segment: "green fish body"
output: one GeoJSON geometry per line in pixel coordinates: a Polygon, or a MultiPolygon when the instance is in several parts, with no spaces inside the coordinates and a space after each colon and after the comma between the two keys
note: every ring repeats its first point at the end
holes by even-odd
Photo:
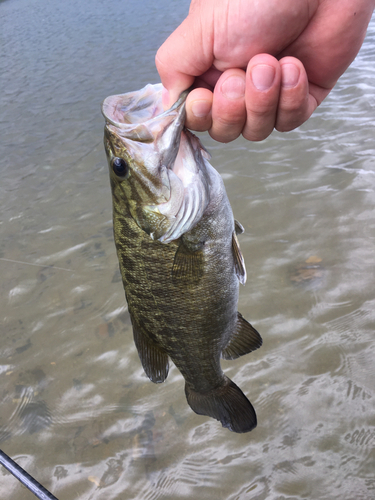
{"type": "Polygon", "coordinates": [[[188,403],[196,413],[213,417],[234,432],[248,432],[256,426],[256,414],[250,402],[238,387],[224,375],[220,365],[220,358],[233,359],[256,349],[262,344],[261,336],[237,311],[239,284],[246,281],[246,271],[236,235],[244,230],[234,218],[221,177],[208,161],[208,155],[197,138],[184,128],[186,92],[169,111],[163,112],[161,101],[162,85],[147,85],[139,91],[107,98],[103,104],[103,113],[106,119],[104,143],[109,165],[113,204],[114,237],[137,350],[147,376],[155,383],[163,382],[168,374],[170,357],[185,378],[185,391],[188,403]]]}

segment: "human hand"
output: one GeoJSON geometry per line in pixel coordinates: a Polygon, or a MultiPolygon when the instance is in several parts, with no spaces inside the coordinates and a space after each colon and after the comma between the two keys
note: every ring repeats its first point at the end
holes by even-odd
{"type": "Polygon", "coordinates": [[[164,96],[164,105],[174,104],[181,92],[195,84],[186,101],[187,118],[186,127],[199,131],[208,130],[212,137],[221,142],[230,142],[242,134],[248,140],[257,141],[265,139],[275,128],[280,131],[292,130],[304,123],[333,88],[337,80],[352,62],[361,47],[375,4],[374,0],[278,0],[246,0],[192,0],[189,15],[158,50],[155,61],[163,84],[168,91],[164,96]]]}

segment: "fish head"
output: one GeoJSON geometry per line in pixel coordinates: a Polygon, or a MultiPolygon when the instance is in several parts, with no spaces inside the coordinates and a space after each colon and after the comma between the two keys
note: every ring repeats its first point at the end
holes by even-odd
{"type": "MultiPolygon", "coordinates": [[[[202,196],[193,196],[186,192],[186,184],[193,185],[203,184],[206,191],[207,187],[196,164],[196,141],[200,144],[198,139],[186,141],[188,131],[184,131],[186,90],[169,110],[164,111],[162,104],[162,84],[148,85],[139,91],[107,97],[103,103],[102,112],[106,120],[104,139],[104,143],[108,161],[114,206],[114,210],[129,212],[140,228],[153,238],[167,243],[179,237],[188,227],[187,221],[196,222],[198,210],[192,206],[197,199],[201,200],[202,196]],[[181,136],[186,144],[181,150],[181,136]],[[183,209],[184,203],[189,207],[183,209]]],[[[205,199],[202,207],[207,205],[205,199]]]]}

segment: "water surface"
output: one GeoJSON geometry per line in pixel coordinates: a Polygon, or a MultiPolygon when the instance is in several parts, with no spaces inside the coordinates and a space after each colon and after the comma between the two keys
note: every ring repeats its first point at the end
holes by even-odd
{"type": "MultiPolygon", "coordinates": [[[[236,361],[222,362],[227,374],[242,388],[257,409],[258,426],[251,434],[234,435],[211,419],[193,414],[185,400],[182,375],[173,367],[165,384],[155,386],[145,377],[135,349],[112,236],[110,187],[102,139],[104,121],[100,113],[100,104],[107,95],[134,90],[159,79],[153,63],[156,49],[187,13],[189,1],[81,1],[7,0],[0,3],[1,159],[0,273],[2,338],[0,349],[0,447],[62,500],[102,500],[203,498],[207,500],[296,500],[309,499],[366,500],[375,499],[375,382],[374,353],[375,301],[374,293],[375,207],[375,25],[373,21],[360,55],[310,121],[294,132],[278,134],[257,145],[240,139],[228,145],[218,144],[203,134],[203,141],[212,154],[212,163],[223,176],[234,213],[247,230],[240,241],[248,269],[248,284],[241,288],[239,310],[261,333],[265,342],[261,349],[236,361]]],[[[34,499],[6,470],[0,470],[0,497],[15,500],[34,499]]]]}

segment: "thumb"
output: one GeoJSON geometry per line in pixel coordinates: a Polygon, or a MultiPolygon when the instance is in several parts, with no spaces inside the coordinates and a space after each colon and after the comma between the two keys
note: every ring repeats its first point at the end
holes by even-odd
{"type": "Polygon", "coordinates": [[[202,36],[200,32],[200,23],[194,23],[190,15],[182,23],[168,38],[159,49],[156,54],[155,63],[163,85],[167,90],[163,97],[163,104],[169,107],[177,100],[182,91],[186,90],[193,84],[196,77],[206,72],[212,65],[213,59],[212,50],[206,50],[202,45],[202,36]]]}

